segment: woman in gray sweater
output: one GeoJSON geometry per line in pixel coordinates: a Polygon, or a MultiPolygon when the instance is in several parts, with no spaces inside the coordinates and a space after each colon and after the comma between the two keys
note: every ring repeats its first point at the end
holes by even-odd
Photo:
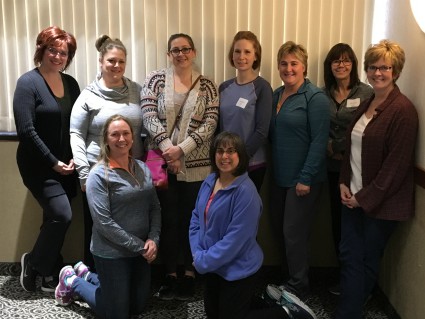
{"type": "Polygon", "coordinates": [[[59,305],[67,306],[72,303],[74,296],[78,296],[87,302],[99,318],[129,318],[130,314],[141,314],[149,296],[151,272],[150,263],[156,259],[161,225],[160,205],[152,181],[150,171],[143,162],[133,158],[131,152],[134,134],[130,120],[120,115],[114,115],[106,121],[102,134],[100,160],[91,170],[87,182],[87,195],[91,214],[94,223],[91,249],[96,264],[97,274],[88,271],[87,266],[80,262],[73,266],[66,266],[60,272],[58,285],[55,292],[55,297],[59,305]]]}
{"type": "Polygon", "coordinates": [[[100,150],[99,146],[101,130],[105,122],[111,115],[118,114],[126,116],[130,121],[135,130],[134,141],[132,151],[134,158],[142,158],[142,142],[140,134],[142,127],[142,116],[139,103],[141,86],[124,76],[127,52],[125,47],[119,39],[112,39],[106,35],[97,38],[96,47],[100,54],[99,58],[100,72],[94,81],[83,90],[74,105],[71,116],[70,132],[71,136],[71,146],[83,196],[84,220],[85,229],[84,242],[84,261],[90,267],[94,267],[93,259],[90,252],[90,246],[92,223],[85,193],[86,183],[90,167],[97,162],[100,150]]]}

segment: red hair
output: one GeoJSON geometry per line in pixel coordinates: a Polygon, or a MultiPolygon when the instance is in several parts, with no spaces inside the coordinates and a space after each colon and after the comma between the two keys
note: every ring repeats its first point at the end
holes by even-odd
{"type": "Polygon", "coordinates": [[[66,70],[71,62],[75,54],[77,47],[76,41],[75,37],[71,34],[63,30],[56,26],[51,26],[41,31],[38,35],[36,41],[36,50],[34,54],[34,62],[36,66],[39,66],[42,60],[45,50],[49,47],[56,47],[66,43],[68,50],[68,58],[64,70],[66,70]]]}

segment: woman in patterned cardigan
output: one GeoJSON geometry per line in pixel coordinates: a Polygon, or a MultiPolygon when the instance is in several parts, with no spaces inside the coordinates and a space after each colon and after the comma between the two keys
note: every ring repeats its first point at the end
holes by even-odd
{"type": "Polygon", "coordinates": [[[168,190],[158,191],[162,214],[162,232],[160,253],[162,261],[165,265],[166,275],[164,283],[160,289],[158,295],[160,299],[169,300],[174,299],[185,300],[193,296],[194,271],[188,237],[188,231],[191,215],[201,183],[207,177],[211,170],[209,156],[209,150],[212,138],[216,129],[218,120],[218,91],[215,83],[194,70],[193,61],[196,56],[196,50],[192,38],[185,34],[173,34],[168,41],[168,57],[171,64],[170,68],[154,71],[148,75],[143,85],[141,103],[144,127],[148,133],[147,145],[149,149],[160,149],[168,165],[169,179],[168,190]],[[184,272],[181,278],[177,279],[177,268],[179,259],[184,261],[184,272]]]}

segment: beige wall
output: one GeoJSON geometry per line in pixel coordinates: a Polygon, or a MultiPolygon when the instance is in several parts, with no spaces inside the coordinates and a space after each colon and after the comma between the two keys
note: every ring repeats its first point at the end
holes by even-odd
{"type": "MultiPolygon", "coordinates": [[[[416,193],[416,216],[412,221],[402,224],[392,238],[388,247],[382,264],[380,284],[402,319],[420,319],[425,318],[425,304],[423,295],[425,284],[425,197],[425,190],[417,186],[416,193]]],[[[399,42],[406,52],[406,64],[403,72],[398,82],[402,92],[408,96],[416,106],[420,120],[420,130],[417,151],[417,165],[425,169],[425,54],[425,34],[418,27],[411,12],[409,0],[391,0],[389,4],[388,11],[389,15],[388,20],[389,24],[386,30],[386,38],[399,42]]]]}

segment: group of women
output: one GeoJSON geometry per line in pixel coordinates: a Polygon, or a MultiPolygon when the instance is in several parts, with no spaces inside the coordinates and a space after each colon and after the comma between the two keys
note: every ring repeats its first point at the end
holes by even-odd
{"type": "Polygon", "coordinates": [[[336,44],[324,61],[325,87],[320,89],[307,80],[308,54],[304,47],[291,41],[284,43],[278,51],[277,65],[283,85],[273,92],[268,82],[258,74],[261,63],[261,45],[253,32],[240,31],[235,36],[227,57],[238,75],[218,86],[207,77],[199,74],[194,66],[197,51],[190,36],[179,33],[169,37],[167,53],[171,67],[151,72],[141,86],[124,76],[127,52],[120,40],[102,36],[96,41],[100,71],[93,82],[80,93],[76,80],[63,72],[71,62],[76,50],[75,37],[57,27],[49,27],[38,35],[34,60],[37,68],[24,74],[18,81],[14,98],[15,121],[20,141],[16,158],[23,181],[43,208],[43,223],[32,251],[22,256],[21,284],[26,291],[36,291],[36,276],[42,275],[42,290],[54,292],[59,305],[69,305],[76,296],[86,301],[100,318],[125,318],[142,312],[149,296],[151,263],[160,255],[166,276],[156,296],[164,300],[186,300],[193,296],[195,272],[205,275],[204,306],[208,318],[316,318],[305,302],[309,295],[308,268],[308,241],[320,194],[328,175],[331,197],[335,244],[341,263],[341,295],[336,318],[360,318],[363,304],[376,282],[380,259],[388,239],[397,224],[413,215],[413,157],[418,121],[414,106],[395,85],[404,65],[404,52],[397,44],[385,40],[369,48],[365,56],[364,67],[370,86],[360,82],[357,71],[357,57],[347,44],[336,44]],[[262,206],[259,194],[266,172],[268,139],[272,147],[270,211],[278,245],[282,246],[287,277],[284,284],[267,286],[267,294],[278,301],[279,307],[254,309],[251,304],[264,254],[256,239],[262,206]],[[76,169],[83,194],[85,222],[85,262],[62,268],[61,247],[72,216],[70,202],[75,193],[76,169]],[[155,190],[150,171],[140,159],[143,151],[160,149],[167,164],[168,190],[155,190]]]}

